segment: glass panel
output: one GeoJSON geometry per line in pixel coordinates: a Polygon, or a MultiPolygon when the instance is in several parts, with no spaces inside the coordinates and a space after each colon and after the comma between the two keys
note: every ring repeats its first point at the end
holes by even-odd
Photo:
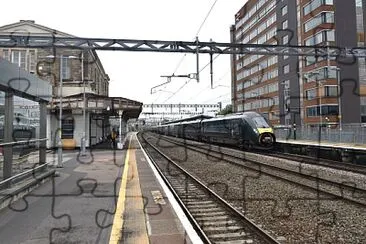
{"type": "Polygon", "coordinates": [[[12,138],[14,142],[22,142],[13,146],[13,173],[14,175],[22,172],[27,169],[31,168],[35,166],[39,163],[39,142],[34,140],[39,138],[39,133],[40,117],[39,104],[30,100],[20,97],[14,96],[14,110],[13,131],[12,138]]]}

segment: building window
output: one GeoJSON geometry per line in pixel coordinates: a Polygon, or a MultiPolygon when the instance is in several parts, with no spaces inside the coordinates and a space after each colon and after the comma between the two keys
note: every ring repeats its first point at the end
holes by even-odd
{"type": "Polygon", "coordinates": [[[72,118],[64,118],[66,119],[62,119],[62,139],[73,139],[74,129],[74,119],[72,118]]]}
{"type": "Polygon", "coordinates": [[[338,105],[326,105],[324,106],[325,105],[321,106],[322,111],[322,115],[338,115],[338,105]]]}
{"type": "Polygon", "coordinates": [[[3,49],[3,58],[6,60],[10,61],[10,51],[7,49],[3,49]]]}
{"type": "Polygon", "coordinates": [[[338,115],[338,105],[323,105],[321,106],[306,107],[308,108],[306,110],[308,118],[309,117],[313,117],[320,116],[320,107],[322,112],[321,115],[338,115]]]}
{"type": "Polygon", "coordinates": [[[307,100],[311,100],[316,98],[316,89],[310,89],[312,90],[307,90],[306,93],[306,98],[307,100]]]}
{"type": "Polygon", "coordinates": [[[309,46],[316,45],[320,43],[330,41],[334,42],[335,40],[335,34],[334,30],[323,30],[325,31],[321,31],[306,40],[305,41],[305,45],[309,46]]]}
{"type": "Polygon", "coordinates": [[[313,18],[308,21],[304,24],[304,31],[307,32],[324,23],[334,23],[334,13],[332,12],[322,12],[313,18]]]}
{"type": "Polygon", "coordinates": [[[65,58],[62,58],[62,76],[63,80],[65,79],[69,79],[71,78],[70,65],[69,60],[66,56],[65,58]]]}
{"type": "Polygon", "coordinates": [[[282,44],[284,45],[288,44],[288,35],[286,35],[282,37],[282,44]]]}
{"type": "Polygon", "coordinates": [[[21,68],[25,70],[26,68],[26,50],[13,50],[11,54],[11,62],[18,65],[21,68]]]}
{"type": "Polygon", "coordinates": [[[306,15],[313,11],[314,10],[322,5],[333,5],[333,0],[314,0],[310,2],[305,6],[304,5],[303,11],[304,15],[306,15]]]}
{"type": "Polygon", "coordinates": [[[29,50],[9,49],[4,49],[2,50],[3,56],[3,58],[8,61],[15,64],[19,67],[30,72],[35,73],[36,67],[36,51],[34,50],[29,50]]]}
{"type": "Polygon", "coordinates": [[[319,115],[319,107],[309,107],[305,110],[307,111],[307,117],[315,117],[319,115]]]}
{"type": "Polygon", "coordinates": [[[335,79],[337,76],[336,67],[334,66],[330,66],[328,70],[328,67],[324,67],[320,69],[314,70],[308,73],[306,73],[304,74],[305,80],[305,82],[317,81],[327,79],[335,79]]]}
{"type": "Polygon", "coordinates": [[[243,89],[243,84],[241,81],[238,85],[237,83],[237,91],[239,91],[243,89]]]}
{"type": "Polygon", "coordinates": [[[282,16],[286,14],[287,14],[288,10],[287,6],[286,4],[283,8],[282,6],[281,13],[282,11],[282,16]]]}
{"type": "Polygon", "coordinates": [[[288,63],[287,65],[283,66],[283,73],[285,74],[289,73],[289,70],[290,68],[288,63]]]}
{"type": "Polygon", "coordinates": [[[288,20],[286,20],[282,22],[282,29],[287,29],[288,27],[288,20]]]}
{"type": "Polygon", "coordinates": [[[239,112],[243,111],[243,106],[244,105],[240,104],[238,105],[237,106],[237,112],[239,112]]]}
{"type": "Polygon", "coordinates": [[[338,97],[338,87],[336,86],[325,86],[324,89],[325,97],[338,97]]]}

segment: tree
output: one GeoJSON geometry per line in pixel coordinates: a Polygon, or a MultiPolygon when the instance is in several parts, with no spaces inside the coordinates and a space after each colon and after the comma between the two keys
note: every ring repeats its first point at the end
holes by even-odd
{"type": "Polygon", "coordinates": [[[232,106],[233,105],[229,104],[227,105],[226,106],[226,107],[217,114],[219,115],[224,115],[232,113],[232,106]]]}

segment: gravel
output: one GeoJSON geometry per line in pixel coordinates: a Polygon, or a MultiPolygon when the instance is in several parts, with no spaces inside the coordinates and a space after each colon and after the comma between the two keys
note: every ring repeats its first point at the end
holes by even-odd
{"type": "MultiPolygon", "coordinates": [[[[366,238],[366,212],[364,208],[344,200],[340,200],[328,195],[320,194],[313,190],[307,189],[257,172],[253,170],[249,170],[203,154],[189,150],[154,137],[156,135],[144,133],[144,137],[151,142],[155,142],[160,149],[192,174],[210,187],[244,213],[249,218],[273,235],[282,243],[363,243],[366,238]]],[[[311,173],[317,172],[318,177],[352,183],[358,187],[366,189],[366,176],[319,166],[302,164],[284,159],[273,159],[272,157],[248,153],[242,157],[257,160],[261,158],[261,162],[295,170],[304,170],[311,173]]],[[[227,150],[234,150],[221,148],[222,151],[227,150]]],[[[211,145],[212,149],[216,147],[211,145]]]]}

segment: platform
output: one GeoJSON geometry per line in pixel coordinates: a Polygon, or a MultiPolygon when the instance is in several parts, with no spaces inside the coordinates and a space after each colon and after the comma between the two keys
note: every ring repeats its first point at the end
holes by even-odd
{"type": "MultiPolygon", "coordinates": [[[[171,193],[161,179],[137,141],[136,134],[128,134],[124,150],[93,150],[85,157],[81,157],[79,151],[64,151],[64,157],[63,168],[55,168],[58,176],[51,175],[47,181],[16,201],[12,201],[9,206],[0,211],[0,229],[1,243],[148,243],[202,243],[171,193]]],[[[10,196],[12,189],[7,189],[10,196]]]]}
{"type": "Polygon", "coordinates": [[[366,144],[358,144],[346,143],[342,143],[323,141],[303,140],[297,140],[291,139],[285,140],[287,139],[277,139],[276,141],[279,143],[292,144],[308,146],[322,147],[326,148],[343,149],[355,150],[360,151],[365,151],[366,153],[366,144]]]}
{"type": "MultiPolygon", "coordinates": [[[[134,133],[131,138],[128,148],[125,163],[118,203],[125,206],[122,220],[123,226],[120,238],[123,243],[160,243],[169,243],[197,243],[197,241],[193,242],[192,240],[199,240],[179,206],[160,177],[145,153],[142,149],[134,133]]],[[[115,233],[118,235],[121,225],[119,221],[115,219],[116,225],[116,230],[112,230],[111,239],[116,238],[115,233]]],[[[118,214],[116,213],[115,218],[118,214]]]]}

